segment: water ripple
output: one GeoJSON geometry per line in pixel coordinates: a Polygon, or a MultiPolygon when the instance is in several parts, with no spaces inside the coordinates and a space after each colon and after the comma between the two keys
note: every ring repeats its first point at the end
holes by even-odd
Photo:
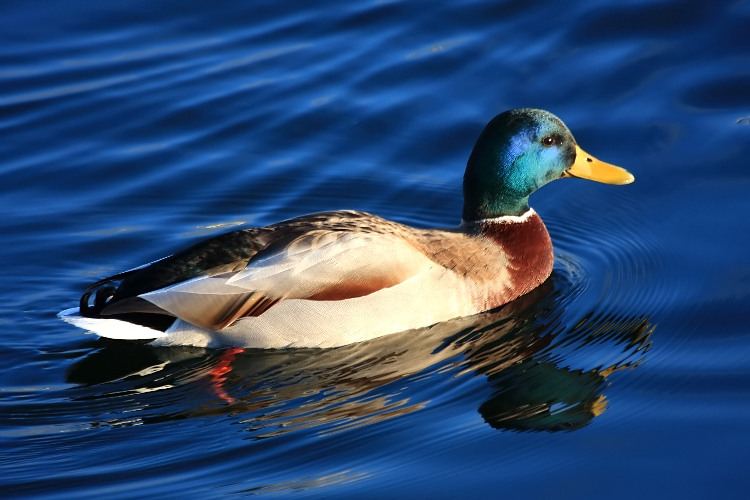
{"type": "Polygon", "coordinates": [[[660,1],[617,4],[571,2],[561,18],[558,5],[476,1],[425,6],[406,2],[334,4],[292,9],[276,3],[211,5],[140,2],[124,7],[75,1],[38,9],[19,1],[1,5],[5,41],[0,52],[0,153],[3,184],[3,289],[0,316],[5,341],[0,348],[0,434],[9,451],[0,458],[3,492],[50,497],[174,496],[176,484],[194,496],[217,497],[217,491],[277,495],[292,490],[310,495],[489,496],[502,484],[509,497],[617,490],[637,476],[644,455],[669,466],[637,487],[648,494],[667,484],[677,494],[702,490],[730,498],[741,474],[746,378],[747,238],[741,215],[747,212],[748,21],[747,1],[721,7],[660,1]],[[547,107],[567,121],[583,148],[634,171],[636,184],[616,188],[575,181],[552,183],[531,200],[551,231],[557,257],[551,279],[533,293],[496,311],[354,346],[326,351],[207,351],[106,343],[73,332],[54,317],[91,280],[161,257],[198,239],[240,224],[257,225],[317,210],[347,208],[366,210],[419,226],[455,226],[461,210],[461,175],[473,143],[487,120],[504,109],[521,106],[547,107]],[[693,471],[705,454],[714,460],[693,471]],[[544,469],[545,481],[528,481],[544,469]]]}

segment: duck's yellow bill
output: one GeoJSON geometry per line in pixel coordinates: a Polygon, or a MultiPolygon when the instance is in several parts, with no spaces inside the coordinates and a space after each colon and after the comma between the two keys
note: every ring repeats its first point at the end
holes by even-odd
{"type": "Polygon", "coordinates": [[[563,177],[574,177],[596,181],[609,184],[622,185],[634,182],[634,176],[626,170],[622,168],[599,160],[585,152],[580,147],[576,145],[576,159],[572,166],[564,172],[563,177]]]}

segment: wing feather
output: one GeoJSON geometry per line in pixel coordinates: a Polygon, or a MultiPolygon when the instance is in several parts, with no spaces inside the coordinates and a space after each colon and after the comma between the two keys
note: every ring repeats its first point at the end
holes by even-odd
{"type": "Polygon", "coordinates": [[[292,298],[315,300],[343,300],[369,294],[381,289],[393,286],[432,266],[432,262],[402,238],[382,233],[360,233],[320,231],[320,234],[307,234],[278,252],[255,259],[244,269],[238,272],[199,277],[138,296],[173,315],[196,325],[212,329],[221,329],[242,317],[259,315],[280,301],[292,298]]]}

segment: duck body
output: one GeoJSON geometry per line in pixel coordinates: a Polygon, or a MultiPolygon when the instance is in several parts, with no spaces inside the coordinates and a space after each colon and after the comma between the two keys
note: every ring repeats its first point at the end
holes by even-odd
{"type": "Polygon", "coordinates": [[[106,337],[132,340],[145,339],[159,345],[231,346],[260,348],[335,347],[494,309],[534,289],[550,276],[554,260],[552,242],[540,217],[527,205],[528,195],[546,182],[566,175],[590,178],[604,175],[604,182],[627,183],[633,178],[623,170],[596,160],[579,150],[565,126],[552,114],[539,110],[517,110],[499,115],[486,127],[471,156],[464,179],[464,210],[462,223],[453,229],[419,229],[363,212],[335,211],[302,216],[265,227],[238,230],[215,237],[150,264],[106,278],[91,285],[78,306],[59,313],[63,320],[106,337]],[[603,168],[604,173],[590,174],[591,165],[603,168]]]}
{"type": "Polygon", "coordinates": [[[531,208],[525,215],[469,222],[451,230],[414,228],[362,212],[338,211],[308,215],[266,227],[234,231],[196,245],[170,257],[96,283],[94,305],[88,305],[89,296],[62,318],[107,337],[127,339],[154,338],[157,345],[231,346],[265,348],[304,347],[334,347],[493,309],[533,289],[549,277],[553,263],[552,243],[541,219],[531,208]]]}

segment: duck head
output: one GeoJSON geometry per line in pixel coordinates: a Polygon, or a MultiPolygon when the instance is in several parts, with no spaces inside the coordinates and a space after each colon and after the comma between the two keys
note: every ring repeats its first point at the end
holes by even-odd
{"type": "Polygon", "coordinates": [[[468,161],[463,183],[464,197],[463,221],[470,221],[512,215],[521,215],[529,209],[528,198],[535,191],[550,181],[564,177],[577,177],[610,184],[629,184],[635,179],[630,173],[619,167],[600,161],[582,150],[577,144],[571,132],[558,117],[544,110],[526,108],[507,111],[491,120],[480,135],[468,161]]]}

